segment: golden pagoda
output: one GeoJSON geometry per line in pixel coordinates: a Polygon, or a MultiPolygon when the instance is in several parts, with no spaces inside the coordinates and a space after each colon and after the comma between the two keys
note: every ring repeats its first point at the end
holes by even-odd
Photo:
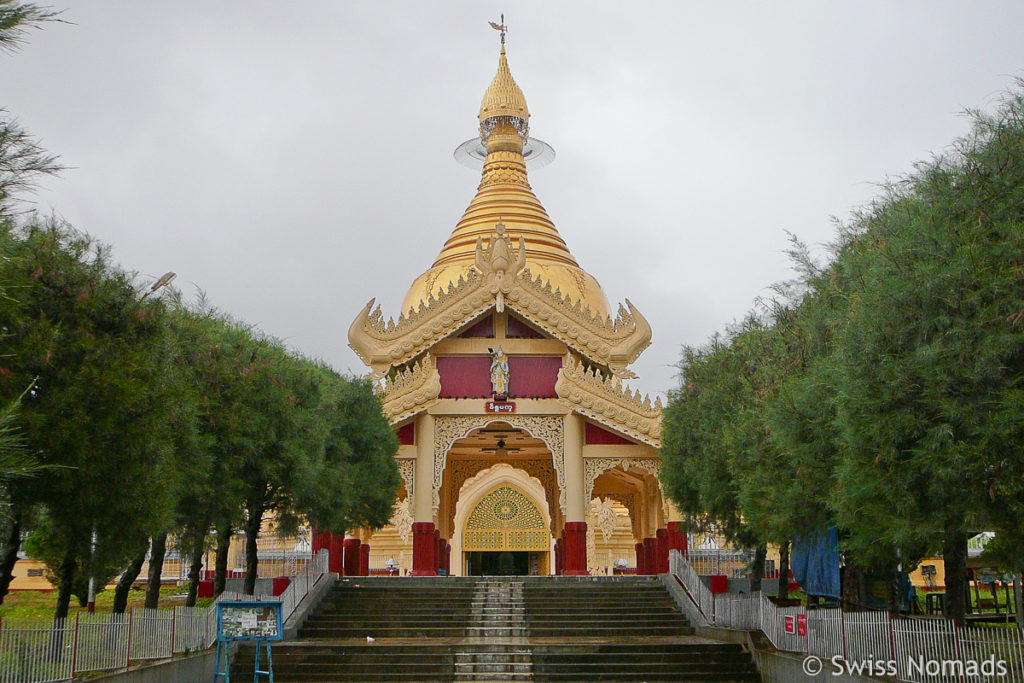
{"type": "Polygon", "coordinates": [[[609,307],[603,291],[595,278],[581,269],[528,183],[524,146],[529,139],[529,113],[525,97],[509,71],[504,44],[502,45],[497,72],[483,98],[479,112],[480,140],[486,152],[481,180],[476,194],[430,268],[412,283],[401,310],[408,311],[465,275],[474,266],[477,239],[489,237],[498,221],[503,223],[514,241],[521,235],[526,243],[527,264],[534,275],[575,301],[579,301],[597,317],[609,317],[609,307]]]}
{"type": "Polygon", "coordinates": [[[349,342],[379,384],[382,404],[402,443],[397,458],[404,483],[391,525],[379,531],[357,530],[349,535],[363,543],[372,542],[371,565],[397,567],[416,575],[493,573],[495,566],[516,567],[516,573],[551,574],[609,573],[627,563],[652,572],[666,562],[670,539],[678,539],[678,515],[662,494],[658,480],[661,404],[628,389],[621,380],[634,376],[629,367],[650,343],[651,326],[627,299],[613,317],[599,282],[579,265],[528,183],[527,164],[533,159],[554,157],[550,146],[530,136],[530,115],[524,94],[509,70],[503,32],[498,68],[479,108],[479,136],[461,145],[456,155],[484,162],[476,194],[427,271],[412,282],[397,320],[386,320],[372,299],[349,326],[349,342]]]}

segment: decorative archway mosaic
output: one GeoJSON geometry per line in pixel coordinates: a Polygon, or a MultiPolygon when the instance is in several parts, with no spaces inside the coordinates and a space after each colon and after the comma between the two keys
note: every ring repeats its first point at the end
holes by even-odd
{"type": "Polygon", "coordinates": [[[549,549],[550,538],[543,516],[535,504],[527,495],[509,485],[501,485],[483,497],[476,505],[467,519],[463,533],[462,551],[466,552],[475,551],[544,551],[549,549]]]}
{"type": "MultiPolygon", "coordinates": [[[[449,523],[448,529],[455,529],[455,519],[458,500],[455,494],[461,490],[466,481],[480,472],[493,466],[496,462],[481,459],[461,460],[456,459],[448,463],[446,476],[449,488],[454,494],[449,497],[447,514],[449,523]]],[[[550,512],[555,513],[555,505],[558,498],[558,490],[554,468],[550,458],[516,460],[511,466],[539,480],[543,486],[550,512]]],[[[551,522],[551,533],[555,535],[556,519],[552,513],[551,522]]]]}
{"type": "Polygon", "coordinates": [[[432,503],[435,519],[439,517],[440,503],[440,491],[448,453],[455,441],[466,437],[473,431],[497,422],[503,422],[526,431],[533,437],[542,440],[551,452],[559,490],[558,503],[564,517],[566,509],[564,467],[564,424],[562,416],[480,415],[478,416],[440,416],[435,418],[434,431],[434,461],[432,503]]]}

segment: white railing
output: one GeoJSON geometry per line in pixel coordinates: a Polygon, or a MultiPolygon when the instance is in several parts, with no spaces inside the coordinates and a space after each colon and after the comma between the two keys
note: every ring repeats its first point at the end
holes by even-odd
{"type": "Polygon", "coordinates": [[[710,623],[714,623],[714,596],[691,565],[684,559],[678,550],[672,550],[670,554],[670,571],[676,578],[704,616],[710,623]]]}
{"type": "Polygon", "coordinates": [[[729,624],[731,628],[751,630],[760,628],[761,619],[759,601],[751,600],[748,594],[728,593],[723,593],[713,596],[715,623],[729,624]]]}
{"type": "Polygon", "coordinates": [[[279,598],[283,605],[282,609],[286,620],[310,591],[324,575],[328,573],[329,558],[327,550],[322,550],[311,559],[300,572],[293,576],[289,585],[279,598]]]}
{"type": "Polygon", "coordinates": [[[216,641],[216,604],[223,601],[254,600],[281,601],[284,620],[288,619],[309,593],[328,572],[328,550],[320,550],[291,581],[287,589],[278,597],[224,592],[209,608],[177,607],[167,610],[133,609],[123,614],[80,614],[72,619],[4,619],[0,625],[0,683],[43,683],[65,681],[80,673],[124,668],[134,661],[165,659],[177,654],[207,649],[216,641]]]}
{"type": "Polygon", "coordinates": [[[826,670],[833,670],[834,661],[843,663],[848,670],[867,675],[879,672],[878,666],[890,667],[885,671],[902,680],[917,683],[930,683],[998,681],[1006,683],[1024,683],[1024,636],[1020,628],[1004,628],[978,625],[958,628],[953,621],[940,618],[892,618],[886,612],[847,612],[838,608],[778,607],[763,593],[711,595],[695,570],[677,550],[670,553],[670,570],[695,606],[710,623],[720,627],[762,631],[777,649],[820,658],[826,670]]]}
{"type": "Polygon", "coordinates": [[[837,608],[809,609],[806,614],[807,638],[807,652],[819,657],[824,660],[830,659],[834,656],[845,656],[844,632],[843,627],[843,611],[837,608]]]}

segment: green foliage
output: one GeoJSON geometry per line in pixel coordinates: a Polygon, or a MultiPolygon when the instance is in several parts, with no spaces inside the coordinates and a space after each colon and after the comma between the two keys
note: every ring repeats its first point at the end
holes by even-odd
{"type": "Polygon", "coordinates": [[[16,0],[0,0],[0,49],[11,51],[16,50],[24,40],[28,28],[36,27],[43,22],[56,20],[59,13],[34,3],[27,3],[16,0]]]}
{"type": "MultiPolygon", "coordinates": [[[[30,548],[62,582],[57,615],[65,613],[71,585],[92,574],[104,580],[140,551],[148,538],[172,532],[189,553],[203,550],[210,527],[259,529],[264,514],[271,510],[286,527],[312,521],[338,531],[357,526],[380,526],[387,521],[399,482],[396,463],[397,441],[368,382],[344,377],[285,348],[283,344],[200,303],[189,309],[174,293],[151,297],[138,291],[132,278],[110,261],[109,249],[60,221],[15,213],[14,206],[39,176],[61,168],[13,119],[0,109],[0,480],[11,515],[0,571],[0,600],[9,584],[22,530],[31,526],[30,548]]],[[[57,18],[58,13],[32,3],[0,0],[0,49],[16,50],[29,28],[57,18]]]]}
{"type": "Polygon", "coordinates": [[[670,495],[691,515],[707,515],[731,536],[778,542],[833,522],[839,526],[848,556],[865,565],[890,563],[897,549],[905,566],[913,566],[921,556],[954,543],[967,529],[992,529],[1019,558],[1022,538],[1018,523],[1024,508],[1024,461],[1015,454],[1024,438],[1024,97],[1020,90],[1010,93],[994,114],[973,113],[974,130],[947,155],[927,163],[840,229],[831,264],[821,270],[797,242],[794,248],[800,279],[777,290],[783,298],[702,348],[684,350],[680,366],[680,388],[671,395],[664,422],[663,480],[670,495]]]}
{"type": "Polygon", "coordinates": [[[11,247],[0,267],[0,277],[8,284],[6,305],[0,308],[0,328],[8,334],[0,381],[0,399],[7,400],[34,384],[22,402],[21,418],[25,439],[40,462],[49,467],[38,477],[11,484],[11,496],[14,507],[42,504],[61,541],[72,545],[63,550],[83,559],[89,556],[89,539],[95,530],[103,546],[126,560],[125,538],[143,535],[166,515],[170,500],[161,484],[171,440],[169,429],[180,409],[173,386],[173,349],[168,339],[164,307],[158,300],[141,301],[128,276],[110,264],[107,250],[61,223],[32,221],[5,236],[11,247]]]}
{"type": "MultiPolygon", "coordinates": [[[[838,420],[846,454],[836,471],[842,494],[836,498],[836,510],[842,515],[858,514],[881,526],[893,543],[923,543],[940,538],[946,529],[984,528],[992,517],[987,513],[1021,505],[1024,465],[1015,454],[1024,436],[1024,409],[1021,380],[1024,369],[1024,331],[1020,320],[1024,302],[1024,99],[1013,93],[994,116],[976,115],[974,132],[949,156],[920,167],[914,177],[868,216],[842,256],[841,266],[857,276],[857,287],[850,292],[850,314],[840,330],[838,420]]],[[[866,525],[855,528],[851,542],[865,550],[878,540],[866,525]]]]}

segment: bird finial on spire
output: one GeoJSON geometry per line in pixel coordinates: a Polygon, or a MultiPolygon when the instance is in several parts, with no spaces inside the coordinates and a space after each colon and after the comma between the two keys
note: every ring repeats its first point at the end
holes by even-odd
{"type": "Polygon", "coordinates": [[[504,16],[502,12],[501,17],[501,23],[497,24],[493,22],[489,22],[490,26],[496,30],[501,31],[501,44],[504,45],[505,43],[505,37],[507,26],[504,21],[504,16]]]}

